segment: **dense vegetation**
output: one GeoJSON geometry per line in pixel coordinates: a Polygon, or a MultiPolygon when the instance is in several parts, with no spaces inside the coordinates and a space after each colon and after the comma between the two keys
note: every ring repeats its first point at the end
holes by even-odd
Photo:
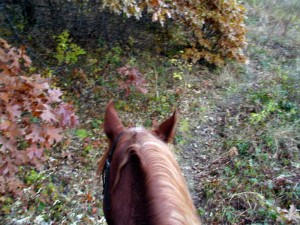
{"type": "MultiPolygon", "coordinates": [[[[12,13],[18,13],[24,17],[18,18],[10,18],[14,20],[20,19],[24,22],[16,25],[22,30],[31,31],[29,35],[36,35],[37,33],[45,39],[54,34],[58,35],[57,31],[61,32],[65,29],[69,30],[73,36],[86,40],[91,48],[89,40],[94,38],[98,41],[91,41],[95,44],[100,44],[104,41],[108,41],[110,44],[115,41],[133,44],[136,37],[140,38],[147,32],[152,34],[156,42],[160,52],[166,54],[180,54],[185,58],[194,62],[203,61],[220,66],[229,60],[245,61],[243,50],[246,44],[245,35],[246,30],[244,22],[245,14],[245,8],[235,0],[224,1],[220,0],[212,1],[208,0],[194,1],[167,1],[163,0],[142,1],[104,0],[99,2],[95,1],[46,1],[28,0],[26,1],[16,1],[17,4],[6,5],[6,10],[12,13]],[[158,35],[156,38],[153,34],[153,29],[158,35]],[[126,20],[126,17],[135,17],[130,20],[126,20]],[[158,42],[163,42],[159,46],[158,42]],[[173,45],[172,49],[169,45],[173,45]]],[[[44,46],[49,48],[49,42],[47,41],[44,46]]],[[[10,20],[8,16],[6,20],[10,20]]]]}
{"type": "Polygon", "coordinates": [[[105,224],[102,210],[100,180],[95,179],[96,163],[106,145],[102,127],[104,105],[112,98],[126,126],[139,125],[150,127],[171,113],[174,106],[179,109],[180,116],[174,148],[187,179],[194,200],[204,224],[300,224],[300,192],[300,51],[300,6],[297,0],[282,1],[276,0],[263,1],[248,0],[242,5],[237,1],[163,1],[101,1],[103,8],[95,7],[98,1],[37,1],[32,0],[0,2],[0,107],[0,224],[69,224],[73,223],[94,224],[105,224]],[[240,50],[245,46],[245,29],[248,29],[247,63],[241,64],[236,63],[245,59],[240,50]],[[244,7],[248,12],[246,22],[244,7]]]}
{"type": "Polygon", "coordinates": [[[186,32],[182,32],[182,37],[190,47],[185,49],[183,55],[185,59],[190,59],[194,62],[204,59],[213,64],[222,65],[226,59],[235,59],[239,61],[245,61],[242,51],[245,44],[244,7],[233,0],[225,1],[212,1],[208,0],[196,1],[160,1],[156,0],[150,1],[139,1],[105,0],[102,5],[109,8],[114,12],[119,13],[125,13],[128,17],[135,16],[138,20],[146,9],[152,16],[152,21],[158,21],[164,26],[166,18],[174,20],[172,24],[178,24],[180,28],[177,28],[177,32],[185,27],[186,32]]]}

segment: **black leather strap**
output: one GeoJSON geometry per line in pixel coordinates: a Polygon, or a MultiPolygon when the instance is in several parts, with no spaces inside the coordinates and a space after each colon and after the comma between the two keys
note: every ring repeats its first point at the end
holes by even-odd
{"type": "Polygon", "coordinates": [[[113,155],[113,154],[117,146],[119,140],[122,135],[123,137],[124,132],[120,132],[122,133],[118,134],[111,146],[109,150],[109,154],[105,162],[105,164],[102,173],[103,189],[103,193],[105,206],[105,210],[109,210],[111,209],[109,191],[109,186],[110,168],[113,155]]]}

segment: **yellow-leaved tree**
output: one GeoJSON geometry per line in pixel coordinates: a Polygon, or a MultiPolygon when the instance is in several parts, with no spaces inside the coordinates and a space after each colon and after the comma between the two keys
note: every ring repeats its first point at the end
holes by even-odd
{"type": "Polygon", "coordinates": [[[220,66],[224,64],[227,60],[236,60],[240,62],[245,62],[245,57],[242,51],[246,45],[245,35],[246,31],[244,22],[245,16],[245,8],[236,0],[159,0],[102,0],[103,6],[118,14],[125,13],[128,17],[133,16],[138,19],[142,17],[144,13],[148,13],[152,15],[152,21],[159,21],[163,26],[167,19],[173,20],[177,24],[184,28],[189,45],[184,51],[183,58],[196,62],[203,59],[210,63],[220,66]]]}

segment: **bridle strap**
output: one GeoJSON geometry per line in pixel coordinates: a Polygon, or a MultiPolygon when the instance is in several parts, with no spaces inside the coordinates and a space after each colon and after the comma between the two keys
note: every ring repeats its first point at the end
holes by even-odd
{"type": "Polygon", "coordinates": [[[119,140],[122,135],[123,137],[124,132],[122,132],[118,134],[112,144],[109,150],[109,154],[106,160],[105,159],[105,164],[102,173],[103,191],[103,192],[105,207],[106,209],[104,210],[110,210],[111,206],[110,204],[109,187],[110,168],[113,155],[114,152],[117,146],[119,140]]]}

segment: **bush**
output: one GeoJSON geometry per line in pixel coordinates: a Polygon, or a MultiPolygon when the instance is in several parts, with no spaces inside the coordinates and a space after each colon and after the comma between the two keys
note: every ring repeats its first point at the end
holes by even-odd
{"type": "Polygon", "coordinates": [[[18,166],[31,164],[40,169],[45,159],[44,150],[50,148],[53,144],[62,140],[64,130],[68,127],[75,126],[78,122],[77,118],[74,113],[74,109],[70,104],[64,103],[61,99],[62,92],[58,89],[51,89],[47,79],[42,78],[40,74],[33,74],[29,76],[24,70],[31,65],[30,59],[25,53],[24,47],[19,49],[12,47],[4,40],[0,38],[0,109],[1,107],[0,117],[0,193],[12,193],[16,195],[20,195],[23,184],[16,178],[16,174],[19,170],[18,166]]]}
{"type": "Polygon", "coordinates": [[[204,0],[200,1],[181,1],[183,0],[169,1],[165,0],[161,1],[156,0],[150,1],[139,1],[107,0],[103,0],[103,7],[108,7],[114,12],[119,14],[123,12],[129,17],[134,16],[138,19],[142,17],[144,10],[152,14],[152,21],[158,21],[164,26],[166,18],[173,19],[175,23],[179,24],[186,30],[190,47],[185,50],[183,57],[196,62],[203,59],[210,63],[221,66],[225,61],[225,59],[232,59],[243,62],[245,58],[241,50],[245,47],[245,34],[246,30],[244,25],[245,11],[244,7],[234,0],[223,1],[219,0],[215,1],[204,0]]]}
{"type": "Polygon", "coordinates": [[[68,31],[66,30],[57,36],[57,44],[55,58],[58,60],[59,64],[64,64],[62,63],[70,64],[74,64],[78,61],[78,57],[81,55],[83,55],[87,53],[79,46],[71,42],[69,35],[70,37],[70,35],[68,31]]]}

